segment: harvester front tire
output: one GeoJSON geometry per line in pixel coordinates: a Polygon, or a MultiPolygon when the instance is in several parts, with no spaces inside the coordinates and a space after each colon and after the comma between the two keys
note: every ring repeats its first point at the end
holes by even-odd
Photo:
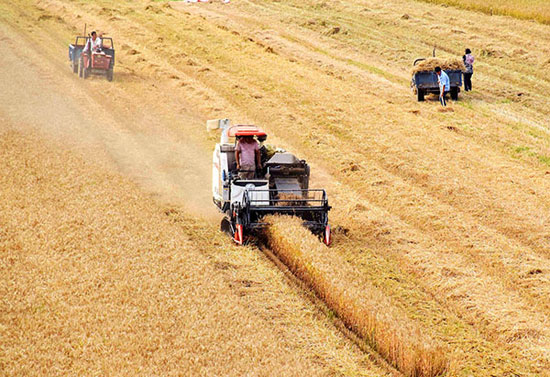
{"type": "Polygon", "coordinates": [[[418,102],[420,102],[424,101],[424,99],[425,95],[424,90],[419,88],[418,90],[417,88],[417,96],[418,102]]]}

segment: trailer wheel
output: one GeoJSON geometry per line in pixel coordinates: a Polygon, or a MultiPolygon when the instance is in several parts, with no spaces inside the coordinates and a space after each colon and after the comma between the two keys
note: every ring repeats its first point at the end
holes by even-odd
{"type": "Polygon", "coordinates": [[[451,94],[451,99],[455,101],[458,100],[458,87],[451,87],[450,96],[451,94]]]}
{"type": "Polygon", "coordinates": [[[417,91],[417,96],[418,102],[420,102],[424,101],[425,93],[423,89],[418,88],[417,91]]]}
{"type": "Polygon", "coordinates": [[[113,79],[113,70],[112,68],[108,70],[107,69],[106,76],[106,77],[108,81],[112,81],[113,79]]]}

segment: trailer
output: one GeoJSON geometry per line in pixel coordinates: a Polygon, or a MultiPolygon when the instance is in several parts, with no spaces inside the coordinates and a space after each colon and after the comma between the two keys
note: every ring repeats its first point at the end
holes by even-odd
{"type": "MultiPolygon", "coordinates": [[[[428,94],[435,94],[439,95],[440,91],[437,74],[432,70],[415,72],[411,81],[411,86],[416,94],[418,101],[424,101],[425,95],[428,94]]],[[[461,70],[449,69],[443,69],[449,77],[451,85],[450,94],[452,100],[458,100],[458,95],[461,89],[463,72],[461,70]]],[[[416,59],[413,65],[416,66],[421,61],[426,59],[416,59]]]]}

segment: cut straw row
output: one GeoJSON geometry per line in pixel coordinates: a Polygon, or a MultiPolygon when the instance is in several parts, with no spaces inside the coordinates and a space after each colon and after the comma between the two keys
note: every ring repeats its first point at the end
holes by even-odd
{"type": "Polygon", "coordinates": [[[416,377],[431,377],[443,375],[448,369],[449,363],[446,357],[445,349],[428,336],[421,333],[417,324],[400,311],[374,287],[363,279],[354,278],[354,271],[350,271],[349,264],[327,248],[312,234],[302,226],[300,219],[281,216],[270,216],[265,219],[270,224],[267,230],[269,246],[294,274],[304,281],[348,327],[363,339],[387,361],[407,376],[416,377]]]}
{"type": "Polygon", "coordinates": [[[435,67],[439,67],[444,70],[455,70],[466,71],[466,68],[462,60],[454,58],[445,59],[439,58],[429,58],[422,61],[415,65],[412,71],[413,76],[416,72],[421,72],[434,71],[435,67]]]}

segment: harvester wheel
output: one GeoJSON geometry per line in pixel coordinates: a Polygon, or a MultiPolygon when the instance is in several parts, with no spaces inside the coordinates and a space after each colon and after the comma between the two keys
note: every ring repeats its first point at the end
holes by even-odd
{"type": "Polygon", "coordinates": [[[106,72],[106,77],[108,81],[112,81],[113,79],[113,70],[112,68],[110,69],[106,72]]]}

